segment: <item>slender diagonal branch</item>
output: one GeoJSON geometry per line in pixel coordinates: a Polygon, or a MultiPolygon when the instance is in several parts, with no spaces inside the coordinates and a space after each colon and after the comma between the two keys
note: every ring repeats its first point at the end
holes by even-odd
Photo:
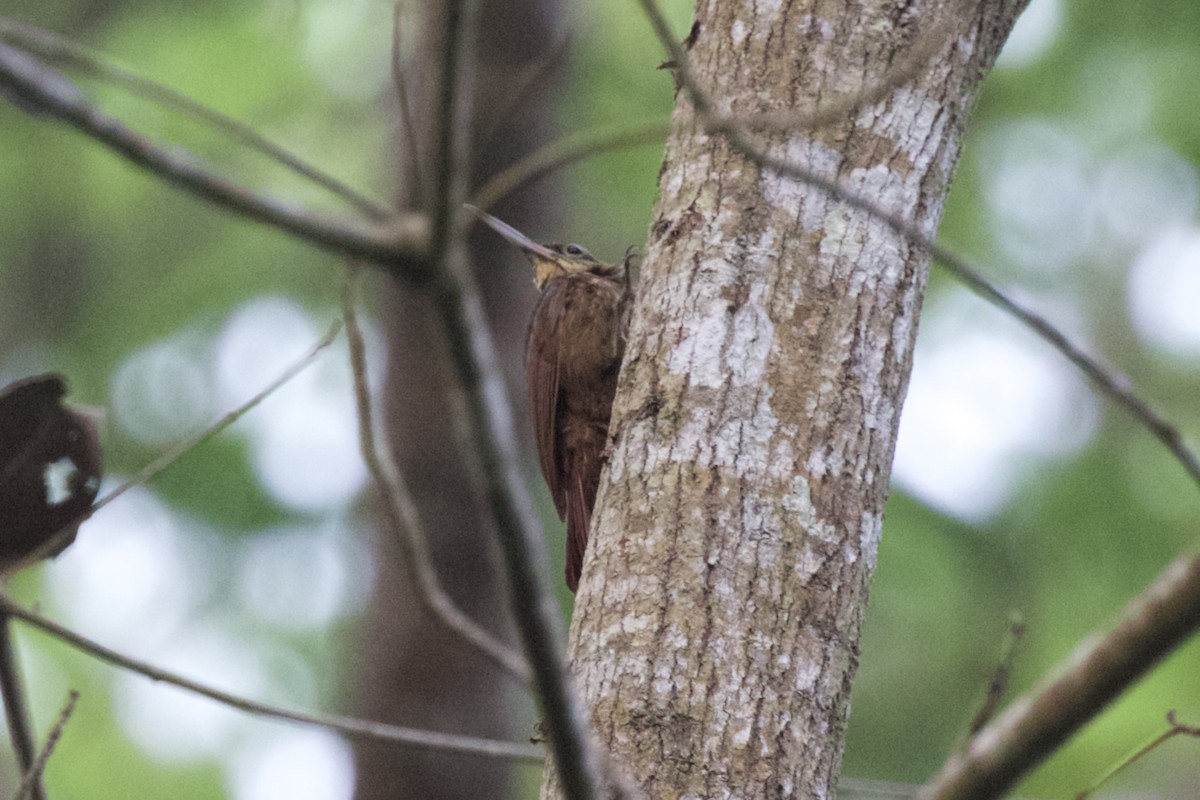
{"type": "Polygon", "coordinates": [[[45,542],[32,557],[31,561],[37,561],[59,551],[73,535],[74,528],[97,513],[106,506],[133,488],[146,485],[188,453],[205,442],[215,437],[235,423],[269,396],[313,363],[319,354],[332,343],[341,329],[341,320],[333,324],[324,336],[301,358],[286,369],[273,381],[244,403],[226,414],[209,426],[195,435],[179,443],[146,465],[134,475],[95,503],[82,515],[68,523],[52,537],[45,542]]]}
{"type": "Polygon", "coordinates": [[[466,615],[443,589],[430,555],[425,531],[416,505],[405,481],[392,460],[382,455],[376,446],[373,413],[368,382],[364,343],[357,321],[353,291],[355,267],[349,266],[342,299],[359,420],[360,451],[382,495],[384,513],[404,552],[404,564],[423,604],[436,619],[523,684],[528,685],[531,679],[529,667],[521,656],[466,615]]]}
{"type": "MultiPolygon", "coordinates": [[[[563,663],[559,610],[545,582],[549,561],[539,523],[516,460],[515,445],[511,436],[511,416],[481,302],[474,287],[444,284],[434,300],[450,335],[450,346],[456,373],[464,388],[472,430],[476,431],[488,503],[494,516],[509,583],[509,597],[526,656],[533,671],[534,682],[556,766],[576,774],[586,770],[595,775],[587,724],[563,663]]],[[[598,797],[596,793],[577,789],[568,798],[598,797]]]]}
{"type": "Polygon", "coordinates": [[[661,145],[664,138],[671,130],[668,122],[651,122],[629,127],[591,131],[578,135],[556,140],[526,156],[494,175],[473,194],[470,204],[485,211],[516,190],[570,164],[607,152],[651,145],[661,145]]]}
{"type": "Polygon", "coordinates": [[[386,226],[364,226],[297,209],[294,204],[261,195],[244,186],[216,177],[195,155],[181,149],[157,144],[95,107],[68,78],[33,57],[6,44],[0,43],[0,92],[15,98],[18,105],[33,113],[65,123],[90,136],[134,164],[191,193],[246,218],[284,230],[319,247],[368,260],[391,270],[399,277],[418,282],[426,278],[427,223],[423,217],[415,214],[396,215],[386,226]]]}
{"type": "Polygon", "coordinates": [[[34,788],[40,780],[68,721],[73,713],[79,697],[79,692],[71,689],[68,694],[68,699],[60,711],[59,716],[47,737],[44,745],[38,755],[31,770],[25,773],[14,800],[23,800],[28,797],[33,797],[34,788]]]}
{"type": "Polygon", "coordinates": [[[1166,714],[1168,727],[1166,731],[1160,734],[1115,765],[1090,786],[1076,794],[1073,800],[1087,800],[1095,795],[1100,788],[1123,770],[1152,753],[1167,741],[1177,736],[1189,736],[1195,738],[1200,738],[1200,727],[1186,725],[1179,723],[1174,710],[1170,710],[1166,714]]]}
{"type": "Polygon", "coordinates": [[[979,269],[957,255],[939,246],[932,251],[938,262],[970,290],[1023,323],[1060,353],[1088,378],[1096,389],[1126,411],[1135,421],[1150,432],[1182,466],[1194,483],[1200,485],[1200,458],[1188,445],[1177,427],[1151,408],[1148,402],[1140,397],[1125,377],[1106,368],[1047,319],[1016,300],[982,275],[979,269]]]}
{"type": "Polygon", "coordinates": [[[395,212],[270,141],[249,126],[190,98],[177,90],[113,65],[93,52],[54,33],[13,19],[0,17],[0,39],[49,61],[69,66],[99,78],[162,107],[179,113],[213,128],[233,141],[240,143],[282,165],[295,174],[327,190],[375,222],[381,222],[391,217],[395,212]]]}
{"type": "Polygon", "coordinates": [[[1108,397],[1151,433],[1175,458],[1196,484],[1200,487],[1200,458],[1190,449],[1177,428],[1138,396],[1125,378],[1107,369],[1048,320],[1016,300],[982,275],[981,271],[964,258],[943,246],[907,219],[804,166],[770,155],[754,143],[741,124],[714,116],[711,101],[688,70],[686,53],[674,40],[666,21],[654,0],[639,0],[661,42],[676,62],[676,73],[706,129],[722,134],[733,148],[757,165],[819,189],[840,202],[868,214],[930,255],[970,290],[1023,323],[1077,367],[1099,392],[1108,397]]]}
{"type": "Polygon", "coordinates": [[[41,780],[40,773],[36,771],[37,756],[34,731],[30,718],[27,695],[20,672],[9,614],[0,612],[0,691],[6,714],[10,738],[21,774],[33,776],[27,793],[34,800],[45,800],[46,796],[41,780]]]}
{"type": "Polygon", "coordinates": [[[403,148],[409,162],[407,179],[411,187],[411,199],[420,208],[426,201],[426,181],[420,155],[420,141],[411,106],[411,99],[401,51],[403,6],[402,0],[393,0],[392,21],[391,75],[396,95],[403,138],[403,148]]]}
{"type": "Polygon", "coordinates": [[[343,716],[305,713],[259,702],[224,691],[132,658],[72,631],[38,614],[22,608],[0,592],[0,613],[20,619],[82,652],[120,668],[142,675],[154,681],[168,684],[254,715],[329,729],[350,737],[387,742],[408,746],[470,755],[538,763],[543,760],[541,749],[527,745],[409,728],[343,716]]]}
{"type": "Polygon", "coordinates": [[[966,748],[950,757],[919,795],[920,800],[985,800],[1001,796],[1020,777],[1049,756],[1066,739],[1200,628],[1200,555],[1184,555],[1174,562],[1122,611],[1113,630],[1093,634],[1055,670],[970,740],[966,748]]]}
{"type": "Polygon", "coordinates": [[[476,27],[479,10],[478,0],[448,0],[444,5],[444,39],[441,49],[435,110],[433,169],[433,204],[429,212],[431,220],[431,253],[435,274],[445,273],[452,256],[451,251],[456,245],[460,246],[456,211],[464,196],[470,171],[469,124],[472,115],[470,92],[475,80],[475,66],[470,42],[476,27]]]}

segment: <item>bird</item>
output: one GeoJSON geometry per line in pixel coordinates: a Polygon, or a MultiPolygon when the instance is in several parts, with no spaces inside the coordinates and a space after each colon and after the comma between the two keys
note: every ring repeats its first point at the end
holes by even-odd
{"type": "Polygon", "coordinates": [[[591,518],[608,449],[608,431],[618,376],[625,349],[631,295],[629,274],[632,247],[621,264],[602,263],[579,244],[538,244],[505,222],[470,206],[478,218],[525,254],[534,264],[534,282],[540,293],[528,326],[525,354],[528,389],[539,464],[560,518],[567,522],[565,577],[572,594],[577,591],[588,541],[591,518]]]}
{"type": "Polygon", "coordinates": [[[90,414],[61,404],[67,392],[66,380],[55,372],[21,379],[0,389],[0,575],[5,575],[42,558],[55,556],[73,541],[78,525],[92,505],[99,489],[102,472],[102,453],[95,420],[90,414]]]}

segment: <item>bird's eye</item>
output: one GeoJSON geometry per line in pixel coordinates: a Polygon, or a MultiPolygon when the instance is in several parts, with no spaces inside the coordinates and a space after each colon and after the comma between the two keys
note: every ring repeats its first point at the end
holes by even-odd
{"type": "Polygon", "coordinates": [[[587,255],[587,251],[582,246],[575,244],[568,244],[565,249],[565,251],[568,255],[575,256],[583,256],[587,255]]]}

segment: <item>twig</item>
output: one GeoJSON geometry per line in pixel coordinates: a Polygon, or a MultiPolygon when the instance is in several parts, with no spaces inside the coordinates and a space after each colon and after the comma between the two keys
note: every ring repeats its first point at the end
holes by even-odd
{"type": "Polygon", "coordinates": [[[967,738],[974,736],[993,718],[1007,690],[1017,648],[1025,633],[1025,625],[1019,613],[1014,612],[1003,644],[1001,654],[994,670],[986,692],[985,698],[969,725],[965,734],[967,738]]]}
{"type": "Polygon", "coordinates": [[[240,406],[227,413],[201,432],[179,443],[142,468],[139,472],[92,505],[87,512],[69,523],[39,548],[32,560],[38,560],[57,550],[72,533],[73,529],[81,522],[92,517],[103,508],[131,489],[147,484],[193,449],[215,437],[228,428],[281,387],[313,363],[319,354],[332,343],[341,329],[342,324],[339,319],[333,323],[328,331],[313,347],[310,351],[280,374],[275,380],[240,406]]]}
{"type": "Polygon", "coordinates": [[[22,781],[14,800],[23,800],[26,796],[33,796],[33,788],[44,774],[45,768],[74,710],[79,697],[79,692],[73,689],[68,692],[68,699],[60,711],[59,716],[48,735],[45,743],[38,755],[32,769],[24,774],[22,781]]]}
{"type": "Polygon", "coordinates": [[[966,260],[939,244],[909,221],[856,194],[851,190],[800,165],[767,154],[754,144],[741,126],[714,117],[711,103],[687,68],[685,52],[675,42],[655,0],[639,0],[660,39],[677,63],[676,72],[681,84],[687,91],[698,116],[704,124],[725,137],[731,147],[759,166],[805,183],[854,208],[868,214],[918,247],[922,248],[970,290],[1023,323],[1077,367],[1098,391],[1123,408],[1173,455],[1196,485],[1200,486],[1200,458],[1187,446],[1177,428],[1162,417],[1135,393],[1125,378],[1105,368],[1049,321],[1014,299],[982,275],[981,271],[966,260]]]}
{"type": "Polygon", "coordinates": [[[1065,334],[1045,318],[1016,301],[990,281],[964,259],[938,246],[932,253],[942,265],[972,291],[1026,325],[1067,359],[1089,379],[1097,390],[1121,407],[1138,423],[1152,434],[1176,459],[1195,483],[1200,485],[1200,458],[1190,449],[1177,428],[1152,409],[1147,402],[1138,396],[1127,379],[1103,366],[1095,359],[1086,354],[1081,347],[1070,341],[1065,334]]]}
{"type": "Polygon", "coordinates": [[[554,141],[526,156],[494,175],[473,194],[470,204],[486,211],[502,199],[524,185],[533,182],[562,167],[605,152],[655,144],[661,146],[663,139],[671,130],[670,124],[665,122],[645,123],[629,128],[599,130],[554,141]]]}
{"type": "Polygon", "coordinates": [[[246,187],[218,178],[203,166],[198,156],[180,148],[160,146],[92,105],[66,77],[29,55],[0,42],[0,89],[19,99],[18,105],[35,114],[43,114],[65,123],[94,138],[134,164],[198,196],[252,220],[279,228],[322,248],[365,259],[388,269],[402,279],[419,282],[426,279],[427,222],[420,214],[398,214],[385,226],[366,227],[297,209],[294,204],[257,194],[246,187]]]}
{"type": "Polygon", "coordinates": [[[567,800],[594,800],[602,784],[600,760],[592,744],[589,728],[563,663],[559,611],[542,578],[548,561],[538,521],[518,467],[511,431],[511,414],[478,290],[467,271],[463,240],[455,234],[460,228],[460,207],[465,199],[469,152],[469,88],[474,80],[474,62],[471,44],[475,39],[479,0],[446,0],[446,24],[435,130],[438,134],[431,244],[435,278],[432,300],[445,329],[457,378],[467,398],[468,422],[478,444],[478,454],[509,580],[509,599],[527,661],[531,667],[554,763],[562,778],[567,800]]]}
{"type": "Polygon", "coordinates": [[[1170,709],[1167,714],[1168,729],[1137,750],[1106,773],[1090,787],[1078,793],[1073,800],[1086,800],[1090,797],[1115,775],[1159,747],[1168,740],[1178,735],[1183,735],[1200,738],[1200,727],[1184,725],[1178,722],[1175,711],[1170,709]]]}
{"type": "Polygon", "coordinates": [[[392,217],[395,212],[268,140],[249,126],[198,102],[174,89],[115,66],[93,52],[54,33],[20,21],[0,17],[0,39],[8,42],[48,60],[68,65],[105,80],[151,102],[205,124],[238,142],[286,167],[294,173],[325,189],[377,223],[392,217]]]}
{"type": "Polygon", "coordinates": [[[357,321],[353,291],[356,266],[349,265],[342,295],[343,317],[346,326],[359,422],[360,451],[383,497],[383,506],[388,522],[404,552],[404,564],[423,604],[440,622],[525,685],[530,684],[531,672],[521,655],[499,640],[464,613],[442,587],[428,550],[428,539],[417,508],[404,479],[393,460],[382,455],[376,447],[373,416],[363,339],[357,321]]]}
{"type": "Polygon", "coordinates": [[[951,756],[921,793],[919,800],[984,800],[1001,796],[1020,776],[1049,756],[1058,746],[1200,627],[1200,555],[1180,557],[1122,611],[1117,624],[1111,631],[1094,633],[1063,663],[969,741],[967,748],[951,756]]]}
{"type": "Polygon", "coordinates": [[[479,0],[447,0],[443,5],[444,38],[441,43],[435,103],[433,174],[430,251],[434,274],[444,274],[451,257],[452,247],[462,245],[458,235],[457,210],[465,195],[470,168],[469,123],[472,117],[471,90],[475,80],[475,67],[471,42],[475,33],[479,11],[479,0]]]}
{"type": "Polygon", "coordinates": [[[544,759],[540,749],[528,745],[415,729],[337,715],[311,714],[262,703],[223,691],[124,655],[72,631],[40,615],[18,606],[6,595],[0,592],[0,612],[22,620],[87,654],[118,667],[208,698],[242,711],[259,716],[330,729],[351,737],[389,742],[414,747],[472,755],[538,763],[544,759]]]}
{"type": "Polygon", "coordinates": [[[19,661],[16,654],[9,614],[0,612],[0,697],[2,697],[8,723],[10,738],[21,773],[33,777],[29,792],[33,800],[45,800],[46,796],[40,777],[40,772],[35,771],[37,757],[34,732],[30,718],[27,695],[19,670],[19,661]]]}
{"type": "Polygon", "coordinates": [[[409,161],[407,178],[411,188],[411,201],[419,207],[423,207],[426,201],[425,190],[426,185],[419,150],[419,137],[412,113],[411,102],[406,79],[401,51],[402,0],[393,0],[393,21],[391,59],[392,78],[398,104],[398,108],[404,140],[404,149],[409,161]]]}

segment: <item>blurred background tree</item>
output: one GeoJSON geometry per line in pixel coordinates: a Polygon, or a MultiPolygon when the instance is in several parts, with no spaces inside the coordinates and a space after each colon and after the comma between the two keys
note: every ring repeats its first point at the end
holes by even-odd
{"type": "MultiPolygon", "coordinates": [[[[1028,625],[1015,662],[1014,688],[1026,687],[1194,541],[1200,507],[1182,471],[1145,433],[1089,391],[1069,366],[1024,330],[935,272],[923,317],[854,699],[845,763],[845,775],[919,783],[937,767],[979,703],[1015,610],[1028,625]]],[[[1191,1],[1033,0],[982,94],[940,235],[1120,369],[1193,441],[1200,439],[1200,226],[1197,216],[1200,129],[1194,123],[1194,76],[1200,73],[1200,7],[1191,1]]],[[[197,450],[149,488],[129,494],[84,526],[77,544],[54,563],[18,577],[15,595],[106,644],[244,694],[299,707],[377,713],[369,698],[386,690],[369,647],[387,621],[390,561],[380,560],[343,352],[338,348],[225,435],[197,450]]],[[[87,140],[2,103],[0,124],[0,383],[50,368],[70,374],[75,399],[105,407],[108,468],[114,481],[256,391],[310,346],[336,312],[340,259],[218,210],[146,176],[87,140]]],[[[165,4],[8,0],[4,14],[58,32],[239,119],[368,194],[385,199],[400,195],[396,101],[390,84],[391,4],[382,0],[165,4]]],[[[336,735],[261,721],[111,669],[40,636],[23,634],[20,641],[41,730],[74,686],[83,695],[47,773],[51,796],[90,798],[145,796],[264,798],[345,798],[354,792],[356,763],[350,744],[336,735]]],[[[536,137],[667,117],[674,91],[648,27],[628,4],[602,0],[538,21],[552,42],[571,36],[548,95],[558,106],[536,137]]],[[[518,219],[536,239],[581,240],[607,258],[646,237],[660,156],[657,146],[596,157],[561,173],[558,204],[516,196],[518,219]]],[[[1194,642],[1174,655],[1020,787],[1022,795],[1070,796],[1163,727],[1167,709],[1200,723],[1200,651],[1194,642]]],[[[308,206],[336,208],[325,195],[213,133],[112,89],[86,84],[103,106],[155,138],[179,142],[242,181],[308,206]]],[[[1196,743],[1180,740],[1120,776],[1115,790],[1190,798],[1200,781],[1196,743]]],[[[391,364],[390,394],[406,380],[385,348],[400,307],[384,299],[373,334],[376,378],[391,364]]],[[[486,267],[513,276],[498,304],[530,303],[528,276],[507,257],[486,267]]],[[[513,696],[498,727],[521,739],[533,718],[528,705],[513,696]]],[[[516,313],[499,334],[519,355],[522,326],[516,313]]],[[[671,2],[676,30],[686,31],[691,6],[671,2]]],[[[472,721],[456,712],[439,729],[470,732],[472,721]]],[[[536,783],[517,777],[513,796],[531,796],[536,783]]],[[[404,56],[419,54],[419,41],[401,39],[404,56]]],[[[503,88],[477,102],[503,107],[503,88]]],[[[523,421],[523,389],[511,387],[523,421]]],[[[427,503],[464,504],[455,494],[427,503]]],[[[556,521],[549,539],[562,554],[556,521]]]]}

